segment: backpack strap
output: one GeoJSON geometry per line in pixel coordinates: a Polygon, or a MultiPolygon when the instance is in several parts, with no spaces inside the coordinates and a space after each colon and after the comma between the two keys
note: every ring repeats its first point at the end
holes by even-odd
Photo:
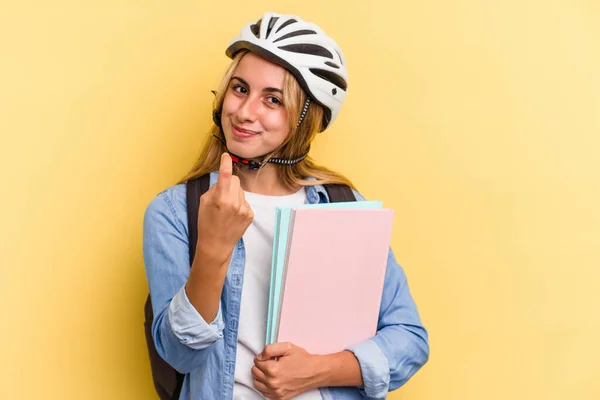
{"type": "Polygon", "coordinates": [[[186,185],[187,187],[186,197],[187,201],[188,228],[189,236],[189,250],[190,268],[191,266],[195,255],[198,233],[198,214],[200,198],[209,188],[210,184],[210,174],[206,174],[198,178],[188,181],[186,185]]]}
{"type": "Polygon", "coordinates": [[[326,184],[324,186],[327,193],[329,197],[329,202],[346,202],[357,201],[352,190],[349,186],[341,184],[326,184]]]}

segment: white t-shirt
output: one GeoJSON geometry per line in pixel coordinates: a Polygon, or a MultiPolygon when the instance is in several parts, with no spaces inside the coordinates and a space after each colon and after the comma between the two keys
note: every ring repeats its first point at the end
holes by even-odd
{"type": "MultiPolygon", "coordinates": [[[[276,210],[277,206],[305,204],[306,192],[303,188],[296,193],[284,196],[268,196],[245,192],[245,197],[254,212],[254,220],[247,230],[243,237],[246,254],[246,260],[241,300],[233,397],[234,400],[252,400],[265,398],[254,387],[251,369],[254,365],[254,357],[262,351],[265,343],[273,243],[276,210]]],[[[322,400],[319,390],[312,390],[294,398],[300,400],[322,400]]]]}

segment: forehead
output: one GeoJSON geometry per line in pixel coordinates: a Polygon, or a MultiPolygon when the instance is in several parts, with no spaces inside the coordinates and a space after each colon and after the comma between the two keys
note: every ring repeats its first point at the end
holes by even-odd
{"type": "Polygon", "coordinates": [[[282,89],[284,84],[285,72],[284,68],[265,59],[253,53],[247,53],[241,60],[235,70],[233,75],[243,78],[247,82],[256,89],[260,89],[268,87],[282,89]]]}

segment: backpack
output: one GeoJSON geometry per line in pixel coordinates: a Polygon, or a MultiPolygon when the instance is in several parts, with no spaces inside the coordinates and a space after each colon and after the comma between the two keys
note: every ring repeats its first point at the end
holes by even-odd
{"type": "MultiPolygon", "coordinates": [[[[145,322],[144,322],[146,342],[148,350],[153,380],[155,388],[161,400],[178,400],[179,398],[184,379],[184,375],[178,372],[159,356],[152,337],[151,328],[153,320],[153,312],[150,294],[148,294],[145,304],[145,322]]],[[[188,181],[186,185],[187,189],[186,195],[188,220],[190,267],[195,255],[197,236],[197,222],[200,196],[206,192],[209,188],[210,178],[209,173],[198,178],[188,181]]],[[[340,202],[357,201],[351,189],[347,185],[331,184],[324,185],[331,202],[340,202]]]]}

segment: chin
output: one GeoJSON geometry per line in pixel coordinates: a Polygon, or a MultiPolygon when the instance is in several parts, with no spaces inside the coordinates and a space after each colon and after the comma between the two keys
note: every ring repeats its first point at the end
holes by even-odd
{"type": "Polygon", "coordinates": [[[242,158],[250,160],[256,160],[261,159],[264,154],[267,154],[263,152],[249,151],[244,151],[244,149],[238,149],[232,146],[229,146],[229,151],[242,158]]]}
{"type": "Polygon", "coordinates": [[[261,145],[260,138],[244,139],[240,139],[235,136],[231,134],[226,132],[225,135],[228,150],[236,155],[246,159],[257,159],[269,153],[273,149],[268,149],[261,145]]]}
{"type": "Polygon", "coordinates": [[[243,158],[250,159],[256,159],[269,152],[266,150],[262,151],[261,149],[258,149],[245,143],[241,143],[235,140],[235,138],[227,138],[227,146],[229,151],[243,158]]]}

